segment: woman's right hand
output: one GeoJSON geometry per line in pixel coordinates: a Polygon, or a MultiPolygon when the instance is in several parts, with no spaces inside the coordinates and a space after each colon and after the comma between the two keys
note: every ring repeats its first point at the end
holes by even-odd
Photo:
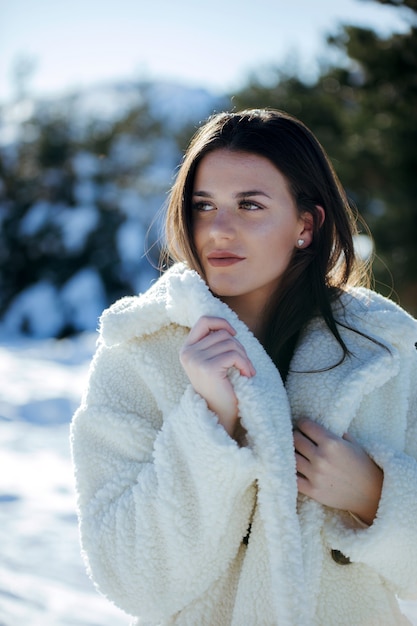
{"type": "Polygon", "coordinates": [[[251,377],[255,375],[255,370],[244,349],[238,340],[234,337],[236,333],[232,326],[223,318],[203,316],[197,322],[191,330],[180,352],[180,361],[195,391],[205,399],[210,409],[217,415],[218,419],[229,435],[233,437],[238,423],[238,414],[237,399],[227,374],[230,367],[234,367],[244,376],[251,377]]]}

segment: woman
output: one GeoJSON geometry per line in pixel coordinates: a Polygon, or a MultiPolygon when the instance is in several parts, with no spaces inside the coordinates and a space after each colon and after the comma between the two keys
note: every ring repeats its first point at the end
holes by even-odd
{"type": "Polygon", "coordinates": [[[100,590],[141,624],[209,626],[328,626],[391,626],[409,623],[399,610],[395,595],[412,598],[417,592],[417,378],[417,322],[389,300],[360,287],[353,247],[354,222],[346,197],[319,142],[301,122],[279,111],[253,111],[215,115],[199,130],[190,145],[172,191],[167,216],[168,253],[177,262],[142,296],[122,299],[103,314],[98,350],[92,365],[89,386],[72,424],[72,447],[75,466],[82,544],[92,576],[100,590]]]}

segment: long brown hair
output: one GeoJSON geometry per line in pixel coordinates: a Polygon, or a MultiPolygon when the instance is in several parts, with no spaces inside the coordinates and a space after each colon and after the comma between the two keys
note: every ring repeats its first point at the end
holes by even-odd
{"type": "Polygon", "coordinates": [[[185,155],[170,196],[166,219],[166,258],[183,261],[204,277],[204,273],[197,255],[192,235],[192,195],[196,168],[206,154],[218,149],[223,149],[256,154],[269,159],[286,178],[299,213],[309,212],[313,216],[314,231],[312,244],[305,249],[296,249],[289,265],[281,280],[277,293],[272,297],[265,313],[265,348],[285,377],[298,334],[312,316],[320,314],[341,346],[345,357],[348,351],[340,335],[333,315],[331,301],[347,285],[364,284],[368,275],[364,266],[357,261],[354,250],[353,237],[357,234],[356,219],[343,188],[323,148],[315,136],[301,121],[282,111],[264,109],[215,114],[195,134],[185,155]],[[322,225],[318,205],[324,209],[325,219],[322,225]]]}

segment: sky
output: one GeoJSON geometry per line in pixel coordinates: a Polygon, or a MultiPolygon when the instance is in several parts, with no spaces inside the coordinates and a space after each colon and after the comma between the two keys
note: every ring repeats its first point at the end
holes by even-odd
{"type": "Polygon", "coordinates": [[[291,69],[298,66],[302,76],[307,78],[317,72],[319,59],[326,59],[330,53],[324,42],[327,34],[336,32],[340,24],[345,23],[371,27],[383,35],[408,30],[403,11],[368,0],[209,0],[75,0],[59,2],[55,0],[0,0],[0,102],[8,101],[16,93],[16,66],[23,61],[30,70],[26,86],[33,95],[49,95],[64,93],[98,83],[117,80],[166,79],[178,81],[188,85],[198,85],[220,93],[238,88],[250,73],[269,64],[291,69]]]}

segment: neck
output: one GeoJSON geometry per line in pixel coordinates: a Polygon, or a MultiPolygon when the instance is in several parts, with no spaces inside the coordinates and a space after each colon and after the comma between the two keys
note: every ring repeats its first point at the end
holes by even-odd
{"type": "Polygon", "coordinates": [[[252,303],[248,302],[247,298],[243,299],[236,296],[231,296],[227,297],[221,297],[222,301],[226,304],[236,313],[240,320],[244,322],[258,340],[262,342],[264,335],[264,321],[263,308],[256,300],[252,303]]]}

